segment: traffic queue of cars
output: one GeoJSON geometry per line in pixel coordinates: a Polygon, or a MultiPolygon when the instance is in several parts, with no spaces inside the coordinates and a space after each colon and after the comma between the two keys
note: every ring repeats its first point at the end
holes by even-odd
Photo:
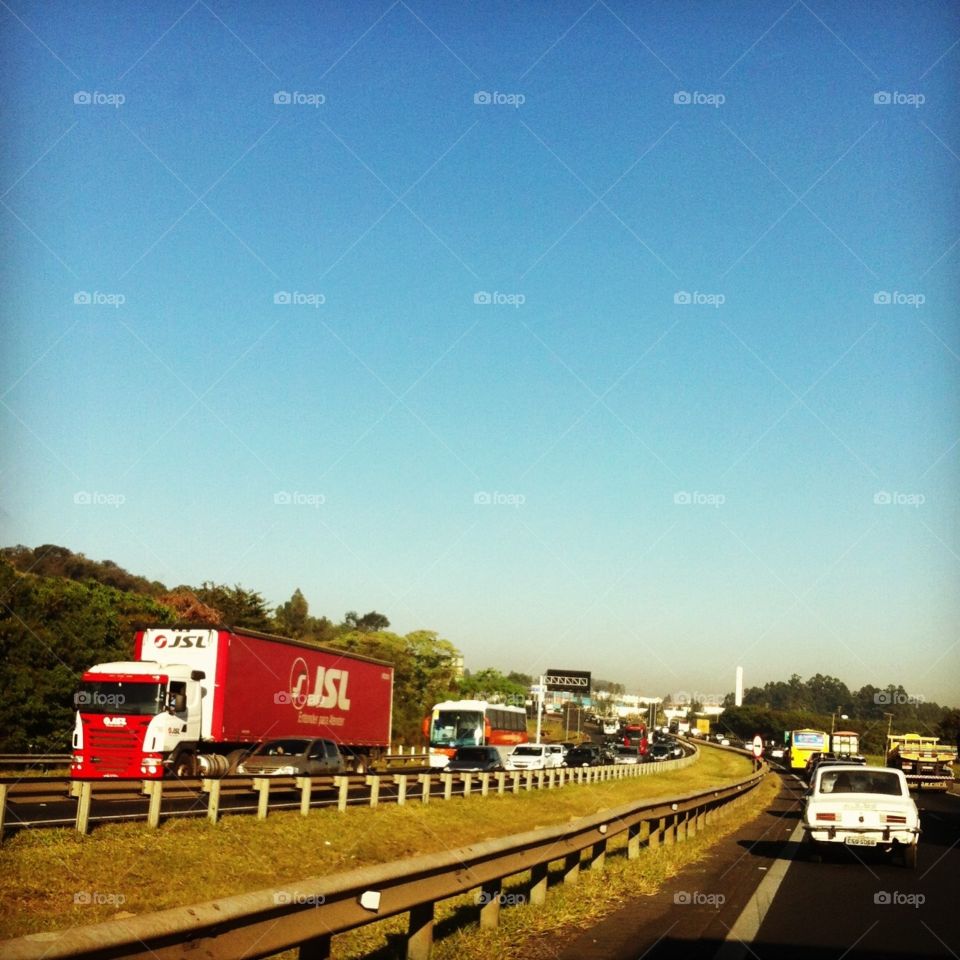
{"type": "MultiPolygon", "coordinates": [[[[519,744],[508,750],[494,746],[466,746],[458,748],[445,769],[452,772],[489,772],[535,770],[659,762],[681,757],[685,754],[679,742],[671,738],[661,738],[644,755],[639,746],[627,746],[620,743],[531,743],[519,744]]],[[[321,738],[284,737],[266,741],[246,756],[236,768],[240,775],[271,776],[319,776],[346,772],[348,762],[334,741],[321,738]]]]}
{"type": "Polygon", "coordinates": [[[502,752],[496,747],[463,747],[458,749],[445,769],[452,772],[492,772],[604,766],[614,764],[636,764],[646,762],[659,762],[681,757],[685,754],[679,742],[673,739],[664,739],[657,742],[647,754],[643,754],[638,746],[626,746],[622,744],[586,742],[580,743],[525,743],[502,752]]]}

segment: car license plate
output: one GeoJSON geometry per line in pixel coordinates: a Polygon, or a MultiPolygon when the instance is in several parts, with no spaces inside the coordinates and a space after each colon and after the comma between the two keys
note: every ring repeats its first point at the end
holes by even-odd
{"type": "Polygon", "coordinates": [[[845,843],[849,845],[862,846],[867,846],[871,847],[876,846],[877,842],[875,838],[864,836],[850,836],[845,839],[845,843]]]}

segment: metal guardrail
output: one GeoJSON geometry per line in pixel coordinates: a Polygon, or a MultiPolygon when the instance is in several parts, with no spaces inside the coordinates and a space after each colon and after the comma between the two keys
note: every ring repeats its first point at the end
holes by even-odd
{"type": "Polygon", "coordinates": [[[21,767],[68,766],[72,758],[70,754],[46,754],[42,755],[32,754],[0,754],[0,766],[21,767]]]}
{"type": "Polygon", "coordinates": [[[562,860],[564,884],[576,883],[584,858],[589,869],[602,869],[610,840],[626,835],[626,857],[636,859],[643,844],[651,848],[680,842],[700,832],[722,809],[741,803],[766,774],[765,769],[727,787],[627,804],[569,823],[484,842],[458,849],[306,880],[299,883],[65,931],[35,934],[0,944],[0,951],[7,960],[104,960],[109,957],[136,960],[178,960],[186,955],[208,958],[262,958],[299,946],[301,960],[325,960],[330,956],[331,936],[393,916],[409,913],[406,946],[409,960],[427,960],[432,946],[435,905],[440,901],[479,889],[480,928],[491,928],[498,925],[504,880],[530,870],[531,877],[524,900],[534,907],[546,900],[549,865],[562,860]]]}
{"type": "MultiPolygon", "coordinates": [[[[267,817],[272,803],[289,809],[298,793],[300,812],[306,816],[312,807],[325,803],[343,812],[351,805],[377,806],[381,803],[429,802],[431,798],[448,800],[478,793],[482,796],[525,790],[562,788],[566,783],[589,783],[682,768],[695,760],[695,753],[679,759],[656,763],[493,773],[407,773],[305,777],[267,777],[231,776],[218,779],[175,780],[121,780],[75,781],[46,778],[27,778],[8,783],[0,782],[0,840],[7,828],[16,828],[9,802],[34,803],[77,799],[74,822],[77,833],[88,834],[95,818],[92,804],[108,800],[149,800],[147,810],[138,816],[155,829],[165,816],[203,816],[216,823],[224,812],[232,812],[220,802],[227,797],[246,797],[260,820],[267,817]],[[201,800],[193,810],[163,810],[164,801],[201,800]]],[[[137,819],[137,814],[127,814],[124,819],[137,819]]]]}

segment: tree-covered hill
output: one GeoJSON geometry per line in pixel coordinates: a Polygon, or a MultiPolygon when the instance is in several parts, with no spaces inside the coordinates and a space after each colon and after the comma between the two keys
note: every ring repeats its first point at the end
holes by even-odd
{"type": "Polygon", "coordinates": [[[456,694],[459,651],[433,631],[419,630],[403,636],[389,631],[389,619],[375,610],[362,615],[350,610],[338,625],[325,617],[313,617],[299,588],[290,599],[272,612],[258,591],[204,581],[198,588],[183,585],[172,588],[130,573],[110,561],[94,561],[55,544],[33,548],[18,546],[0,550],[0,752],[69,752],[73,727],[73,697],[83,671],[94,663],[131,659],[136,624],[189,622],[250,628],[374,656],[390,661],[395,666],[394,737],[412,743],[418,739],[421,720],[432,704],[456,694]]]}

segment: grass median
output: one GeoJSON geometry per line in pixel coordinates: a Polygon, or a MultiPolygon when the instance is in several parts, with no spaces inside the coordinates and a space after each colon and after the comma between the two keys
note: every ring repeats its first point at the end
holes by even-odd
{"type": "Polygon", "coordinates": [[[63,829],[22,831],[0,846],[0,937],[92,924],[122,914],[139,914],[270,887],[366,865],[399,860],[567,821],[636,799],[683,793],[740,779],[750,771],[750,760],[724,751],[703,750],[699,761],[684,769],[597,784],[469,799],[410,801],[404,807],[353,808],[342,814],[330,809],[314,810],[305,819],[295,812],[276,812],[263,822],[251,816],[227,816],[216,826],[204,820],[171,819],[154,831],[139,823],[102,826],[85,838],[63,829]]]}

